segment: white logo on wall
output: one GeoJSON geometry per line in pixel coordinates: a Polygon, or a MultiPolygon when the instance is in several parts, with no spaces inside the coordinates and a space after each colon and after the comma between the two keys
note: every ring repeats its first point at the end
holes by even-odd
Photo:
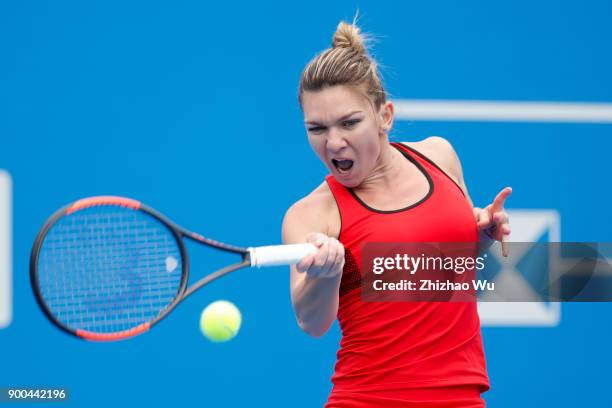
{"type": "Polygon", "coordinates": [[[12,319],[12,261],[11,257],[12,253],[12,217],[11,213],[12,201],[12,187],[11,178],[8,172],[0,170],[0,328],[8,327],[12,319]]]}
{"type": "MultiPolygon", "coordinates": [[[[478,302],[478,311],[483,326],[557,326],[561,318],[561,303],[555,302],[478,302]]],[[[553,210],[507,210],[511,222],[512,232],[509,238],[508,242],[538,242],[545,238],[549,242],[560,242],[560,223],[559,214],[553,210]]],[[[496,280],[501,285],[511,285],[515,287],[524,287],[525,292],[530,291],[529,283],[514,267],[521,259],[522,254],[518,254],[513,265],[508,264],[496,280]]],[[[500,250],[492,250],[488,253],[498,257],[502,256],[500,250]]],[[[558,254],[551,253],[551,265],[555,265],[558,254]]]]}

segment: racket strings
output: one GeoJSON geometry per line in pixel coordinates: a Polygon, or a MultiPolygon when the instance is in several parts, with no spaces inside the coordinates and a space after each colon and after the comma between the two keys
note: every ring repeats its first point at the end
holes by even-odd
{"type": "Polygon", "coordinates": [[[180,248],[172,231],[155,218],[143,212],[116,206],[98,206],[81,210],[61,218],[49,230],[41,248],[39,256],[38,282],[41,294],[50,312],[64,325],[74,330],[78,329],[99,333],[112,333],[127,330],[156,318],[176,297],[182,278],[182,264],[180,248]]]}

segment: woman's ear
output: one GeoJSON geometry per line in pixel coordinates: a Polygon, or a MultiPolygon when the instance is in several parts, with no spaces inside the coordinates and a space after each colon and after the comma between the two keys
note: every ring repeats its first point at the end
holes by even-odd
{"type": "Polygon", "coordinates": [[[379,112],[380,117],[381,121],[381,132],[388,133],[391,129],[393,124],[394,114],[394,105],[390,100],[381,105],[379,112]]]}

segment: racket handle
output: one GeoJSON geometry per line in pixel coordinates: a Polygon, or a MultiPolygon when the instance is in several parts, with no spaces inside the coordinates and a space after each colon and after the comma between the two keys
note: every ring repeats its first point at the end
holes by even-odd
{"type": "Polygon", "coordinates": [[[251,266],[261,267],[265,266],[286,265],[295,264],[301,261],[306,256],[317,251],[316,247],[313,245],[308,243],[306,244],[277,245],[256,247],[247,248],[250,254],[251,266]]]}

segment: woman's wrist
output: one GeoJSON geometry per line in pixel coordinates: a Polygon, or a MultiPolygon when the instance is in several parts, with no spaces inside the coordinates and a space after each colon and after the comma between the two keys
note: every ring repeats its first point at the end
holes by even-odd
{"type": "Polygon", "coordinates": [[[480,255],[486,252],[491,246],[495,241],[495,239],[490,235],[489,234],[486,229],[480,229],[479,232],[479,242],[478,249],[479,255],[480,255]]]}

